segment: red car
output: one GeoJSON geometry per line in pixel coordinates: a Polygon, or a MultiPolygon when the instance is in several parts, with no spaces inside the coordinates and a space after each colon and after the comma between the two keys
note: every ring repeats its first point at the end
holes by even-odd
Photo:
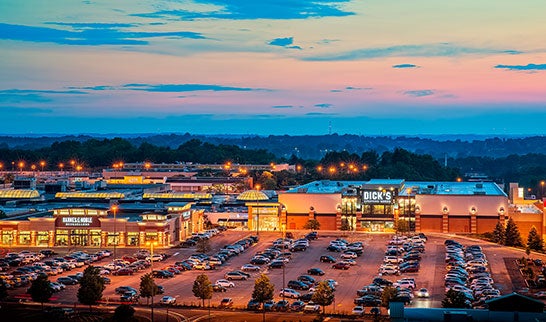
{"type": "Polygon", "coordinates": [[[133,275],[134,271],[132,269],[126,268],[121,268],[116,271],[113,272],[113,275],[133,275]]]}
{"type": "Polygon", "coordinates": [[[122,260],[126,261],[130,263],[136,262],[138,259],[136,257],[130,256],[124,256],[123,255],[122,260]]]}
{"type": "Polygon", "coordinates": [[[347,270],[350,268],[350,264],[342,262],[339,262],[332,265],[332,268],[336,269],[340,269],[347,270]]]}

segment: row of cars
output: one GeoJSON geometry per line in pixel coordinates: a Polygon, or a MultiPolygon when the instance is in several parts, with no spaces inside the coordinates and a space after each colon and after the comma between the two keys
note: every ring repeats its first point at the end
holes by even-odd
{"type": "MultiPolygon", "coordinates": [[[[306,272],[309,274],[302,274],[295,279],[291,279],[287,282],[286,287],[281,288],[278,294],[282,299],[278,301],[269,300],[263,303],[263,308],[268,311],[277,311],[284,312],[288,311],[297,312],[317,312],[321,307],[310,302],[315,288],[318,282],[312,275],[322,276],[326,273],[318,268],[311,268],[306,272]],[[302,295],[301,291],[309,291],[302,295]],[[286,299],[295,300],[291,303],[286,299]]],[[[280,238],[274,241],[272,246],[255,254],[251,260],[249,265],[264,265],[272,269],[284,267],[292,259],[293,253],[302,252],[306,251],[310,246],[310,241],[318,239],[318,233],[314,231],[307,234],[302,238],[298,239],[288,238],[280,238]]],[[[247,309],[252,310],[256,310],[261,307],[261,303],[251,298],[247,305],[247,309]]]]}
{"type": "Polygon", "coordinates": [[[466,307],[483,308],[487,300],[500,296],[500,291],[494,286],[494,282],[489,271],[487,259],[480,245],[471,245],[466,247],[454,240],[445,240],[446,255],[445,259],[447,271],[445,278],[445,289],[446,293],[451,290],[458,292],[465,298],[466,307]]]}
{"type": "MultiPolygon", "coordinates": [[[[36,253],[27,251],[23,251],[19,253],[8,253],[4,259],[11,261],[26,262],[27,264],[20,266],[6,272],[0,273],[0,279],[8,288],[27,286],[40,275],[50,276],[54,276],[73,269],[84,266],[102,259],[106,257],[111,256],[111,252],[104,250],[91,254],[81,251],[72,252],[64,256],[53,257],[56,255],[53,251],[47,250],[43,251],[36,253]],[[26,259],[31,261],[21,261],[15,257],[26,259]]],[[[63,289],[65,285],[52,284],[53,290],[58,291],[63,289]]]]}
{"type": "MultiPolygon", "coordinates": [[[[421,258],[421,253],[425,251],[426,236],[422,235],[410,236],[395,235],[387,244],[383,263],[378,270],[379,276],[373,279],[371,284],[365,286],[358,290],[354,302],[355,306],[353,309],[353,315],[361,315],[365,313],[365,307],[373,307],[373,313],[377,313],[382,302],[381,296],[385,287],[389,286],[396,288],[396,300],[408,304],[413,300],[416,287],[415,279],[409,277],[400,279],[394,282],[382,277],[385,275],[399,275],[402,273],[414,272],[417,270],[408,270],[409,266],[419,268],[419,261],[421,258]]],[[[421,289],[417,292],[418,296],[429,297],[428,290],[421,289]]]]}

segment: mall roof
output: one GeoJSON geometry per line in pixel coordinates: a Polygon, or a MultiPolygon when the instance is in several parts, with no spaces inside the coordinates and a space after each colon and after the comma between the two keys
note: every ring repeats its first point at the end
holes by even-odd
{"type": "Polygon", "coordinates": [[[0,199],[30,199],[37,198],[41,197],[39,192],[35,190],[21,189],[11,189],[7,190],[0,190],[0,199]]]}
{"type": "Polygon", "coordinates": [[[126,194],[118,192],[59,192],[55,194],[55,199],[124,199],[126,194]]]}
{"type": "Polygon", "coordinates": [[[505,192],[494,182],[421,182],[407,181],[405,184],[403,189],[398,194],[402,196],[406,196],[418,194],[425,195],[476,195],[499,196],[507,196],[505,192]]]}
{"type": "Polygon", "coordinates": [[[322,180],[320,181],[316,181],[300,186],[294,188],[285,192],[288,193],[309,193],[324,194],[341,193],[345,189],[354,186],[359,186],[368,182],[366,181],[338,181],[322,180]]]}
{"type": "Polygon", "coordinates": [[[400,189],[399,196],[408,196],[417,194],[440,195],[476,195],[499,196],[507,196],[505,192],[494,182],[439,182],[427,182],[405,181],[402,179],[372,179],[368,181],[334,181],[326,180],[316,181],[290,189],[285,193],[306,193],[325,194],[342,193],[345,189],[357,187],[365,189],[372,188],[395,186],[400,189]]]}

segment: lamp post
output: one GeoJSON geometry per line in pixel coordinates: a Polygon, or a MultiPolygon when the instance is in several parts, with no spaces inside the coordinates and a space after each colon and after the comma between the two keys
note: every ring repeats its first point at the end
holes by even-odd
{"type": "Polygon", "coordinates": [[[154,254],[154,246],[157,246],[157,241],[150,241],[145,244],[149,246],[150,246],[150,273],[154,274],[153,273],[153,262],[154,262],[153,258],[154,254]]]}
{"type": "Polygon", "coordinates": [[[114,222],[113,226],[114,234],[114,252],[113,250],[114,256],[114,261],[117,257],[116,249],[117,245],[117,239],[116,220],[116,216],[118,208],[119,207],[115,204],[113,205],[112,205],[111,209],[113,212],[114,222]]]}
{"type": "Polygon", "coordinates": [[[543,179],[540,183],[541,187],[541,198],[543,198],[544,194],[544,188],[545,182],[543,179]]]}

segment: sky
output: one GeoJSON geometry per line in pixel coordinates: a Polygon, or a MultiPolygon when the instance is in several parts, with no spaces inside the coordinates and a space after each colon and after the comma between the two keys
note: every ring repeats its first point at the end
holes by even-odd
{"type": "Polygon", "coordinates": [[[161,133],[288,135],[344,133],[367,135],[470,134],[503,135],[544,135],[546,115],[546,24],[544,20],[546,0],[467,0],[449,1],[427,0],[120,0],[113,1],[73,0],[1,0],[0,5],[0,134],[161,133]]]}

